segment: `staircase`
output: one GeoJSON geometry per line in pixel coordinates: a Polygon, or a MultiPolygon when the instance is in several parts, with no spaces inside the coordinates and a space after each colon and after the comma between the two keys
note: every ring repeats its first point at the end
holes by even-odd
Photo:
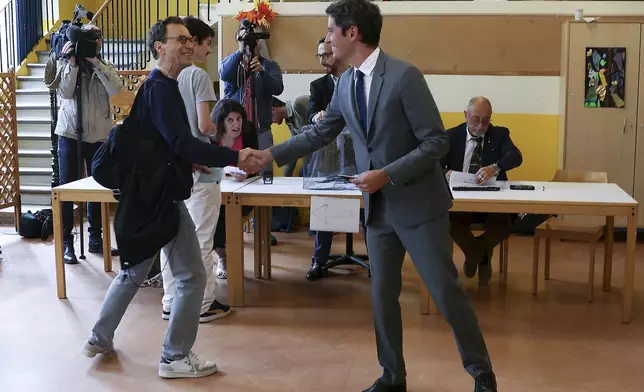
{"type": "MultiPolygon", "coordinates": [[[[45,67],[49,57],[49,51],[38,52],[38,63],[27,64],[28,76],[17,76],[16,101],[20,189],[23,212],[50,208],[51,200],[52,167],[51,134],[52,121],[49,92],[43,82],[45,67]]],[[[127,0],[106,0],[95,15],[94,22],[102,28],[104,37],[102,49],[103,58],[116,66],[119,71],[145,69],[151,58],[145,43],[145,34],[149,26],[157,17],[162,18],[171,14],[197,14],[201,4],[210,4],[209,0],[198,0],[192,3],[188,0],[171,4],[167,3],[163,9],[157,10],[156,16],[149,13],[151,1],[143,1],[145,6],[138,8],[127,0]],[[123,19],[134,22],[123,24],[115,21],[123,19]],[[133,39],[123,39],[128,36],[133,39]]],[[[0,210],[0,224],[13,222],[13,208],[0,210]]],[[[157,2],[157,8],[164,6],[157,2]]]]}

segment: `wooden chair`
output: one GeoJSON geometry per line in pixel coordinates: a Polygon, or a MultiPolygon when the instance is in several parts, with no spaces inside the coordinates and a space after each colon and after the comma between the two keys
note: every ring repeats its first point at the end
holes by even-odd
{"type": "MultiPolygon", "coordinates": [[[[577,242],[584,242],[588,244],[590,249],[588,284],[588,301],[593,302],[594,284],[595,248],[598,241],[605,233],[605,224],[598,225],[580,224],[567,222],[555,217],[551,217],[536,228],[534,239],[533,272],[532,293],[536,296],[539,276],[538,264],[539,262],[539,249],[540,239],[545,239],[545,278],[547,281],[550,277],[550,264],[551,240],[565,240],[577,242]]],[[[573,182],[596,183],[607,183],[608,179],[607,174],[603,172],[588,172],[578,171],[558,170],[553,178],[553,182],[573,182]]]]}

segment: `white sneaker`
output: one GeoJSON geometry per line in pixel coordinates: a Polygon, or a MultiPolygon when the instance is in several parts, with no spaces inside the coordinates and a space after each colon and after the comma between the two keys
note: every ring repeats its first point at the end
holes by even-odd
{"type": "Polygon", "coordinates": [[[97,354],[110,354],[113,350],[114,349],[108,348],[104,348],[97,345],[91,343],[87,340],[86,340],[83,345],[81,349],[81,352],[86,356],[90,358],[94,358],[97,354]]]}
{"type": "Polygon", "coordinates": [[[198,378],[211,375],[217,372],[217,367],[214,362],[202,360],[191,351],[186,358],[169,362],[162,358],[159,367],[158,373],[161,378],[198,378]]]}

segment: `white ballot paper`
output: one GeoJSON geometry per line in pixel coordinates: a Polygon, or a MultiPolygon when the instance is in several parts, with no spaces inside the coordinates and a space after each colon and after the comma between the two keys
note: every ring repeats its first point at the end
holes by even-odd
{"type": "Polygon", "coordinates": [[[237,167],[231,166],[227,166],[225,167],[224,168],[224,172],[227,176],[228,175],[235,173],[242,175],[246,175],[246,172],[237,167]]]}
{"type": "Polygon", "coordinates": [[[452,171],[449,182],[450,188],[457,186],[479,186],[477,185],[488,186],[495,185],[496,177],[491,178],[482,184],[478,184],[476,181],[476,175],[469,173],[454,171],[452,171]]]}
{"type": "Polygon", "coordinates": [[[360,199],[324,197],[311,196],[310,219],[310,230],[315,231],[325,231],[347,233],[359,233],[360,199]]]}

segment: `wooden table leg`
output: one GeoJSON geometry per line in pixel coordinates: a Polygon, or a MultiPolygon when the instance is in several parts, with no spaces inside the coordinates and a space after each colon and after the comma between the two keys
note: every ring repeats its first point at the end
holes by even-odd
{"type": "Polygon", "coordinates": [[[110,226],[111,219],[110,214],[109,203],[101,203],[102,230],[103,234],[103,247],[104,269],[105,272],[111,272],[112,270],[111,240],[111,224],[110,226]]]}
{"type": "Polygon", "coordinates": [[[227,272],[228,301],[231,306],[240,307],[244,306],[244,261],[242,229],[242,211],[239,196],[227,196],[225,208],[226,228],[226,250],[227,272]]]}
{"type": "Polygon", "coordinates": [[[603,283],[603,290],[607,292],[611,291],[612,265],[613,246],[614,240],[614,216],[606,216],[606,222],[604,243],[605,249],[604,260],[603,283]]]}
{"type": "Polygon", "coordinates": [[[632,209],[631,213],[628,217],[627,226],[626,261],[625,266],[625,272],[623,293],[622,323],[630,323],[632,316],[632,308],[634,284],[635,265],[636,239],[637,232],[636,221],[638,210],[637,206],[632,209]]]}
{"type": "Polygon", "coordinates": [[[66,293],[66,285],[65,268],[63,250],[63,241],[62,232],[63,228],[62,221],[62,207],[58,192],[56,191],[52,191],[52,211],[55,258],[56,276],[57,286],[57,294],[59,299],[63,299],[67,298],[66,293]]]}
{"type": "Polygon", "coordinates": [[[262,238],[262,242],[261,257],[263,266],[262,277],[267,280],[271,278],[271,232],[270,227],[271,221],[270,217],[271,211],[271,207],[262,207],[262,225],[263,229],[261,234],[262,238]]]}
{"type": "Polygon", "coordinates": [[[255,208],[254,221],[255,225],[254,230],[254,245],[253,243],[254,251],[254,275],[256,279],[260,279],[262,276],[262,259],[261,261],[262,253],[261,251],[262,247],[262,227],[261,223],[262,219],[261,214],[259,208],[255,208]]]}

